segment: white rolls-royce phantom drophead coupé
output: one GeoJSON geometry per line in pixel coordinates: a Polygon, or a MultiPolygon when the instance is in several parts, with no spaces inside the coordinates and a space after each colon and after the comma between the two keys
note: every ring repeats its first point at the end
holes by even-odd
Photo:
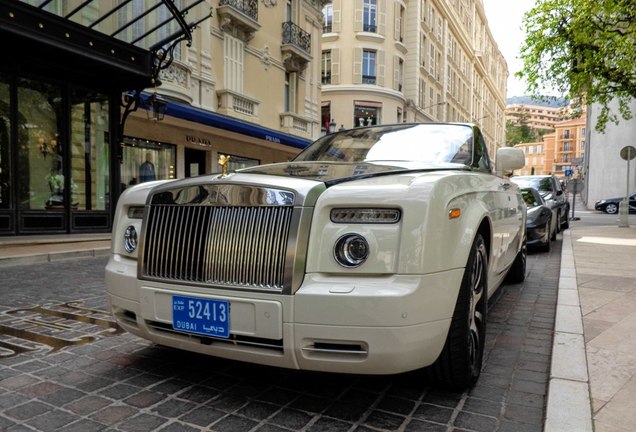
{"type": "Polygon", "coordinates": [[[429,382],[458,390],[472,386],[480,375],[485,339],[487,302],[506,278],[514,283],[524,281],[526,262],[525,228],[526,208],[516,186],[504,174],[524,166],[524,154],[516,148],[499,148],[493,165],[480,129],[472,124],[446,123],[401,124],[348,129],[321,137],[291,161],[180,180],[147,183],[126,189],[119,200],[114,223],[112,253],[105,272],[110,309],[118,324],[127,331],[158,344],[225,358],[287,368],[357,374],[393,374],[423,368],[429,382]]]}

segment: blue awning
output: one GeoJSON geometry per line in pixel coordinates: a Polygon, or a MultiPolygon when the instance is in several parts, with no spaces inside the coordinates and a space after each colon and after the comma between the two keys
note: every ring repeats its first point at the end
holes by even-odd
{"type": "Polygon", "coordinates": [[[252,137],[258,138],[270,142],[290,146],[295,148],[304,149],[313,141],[259,126],[223,115],[187,105],[168,101],[167,106],[166,115],[233,132],[252,137]]]}

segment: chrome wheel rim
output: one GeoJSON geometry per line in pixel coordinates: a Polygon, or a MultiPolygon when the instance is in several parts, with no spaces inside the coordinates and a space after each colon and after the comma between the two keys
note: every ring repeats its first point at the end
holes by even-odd
{"type": "Polygon", "coordinates": [[[469,338],[468,342],[469,352],[468,350],[470,364],[474,374],[478,373],[481,352],[482,338],[484,319],[482,304],[484,300],[484,254],[481,249],[478,249],[474,259],[471,271],[470,296],[469,309],[469,338]]]}

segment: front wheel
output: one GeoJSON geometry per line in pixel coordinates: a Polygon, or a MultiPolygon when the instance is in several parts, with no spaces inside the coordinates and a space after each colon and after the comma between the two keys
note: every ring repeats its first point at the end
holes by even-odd
{"type": "Polygon", "coordinates": [[[616,214],[618,211],[618,205],[614,203],[608,203],[605,208],[605,212],[609,214],[616,214]]]}
{"type": "Polygon", "coordinates": [[[514,284],[518,283],[522,283],[525,279],[526,270],[527,262],[527,245],[526,238],[524,238],[520,249],[516,256],[514,261],[506,277],[506,282],[512,283],[514,284]]]}
{"type": "Polygon", "coordinates": [[[486,329],[487,297],[487,252],[483,238],[479,233],[472,245],[445,344],[440,355],[433,365],[426,368],[425,372],[429,382],[453,390],[462,390],[474,386],[481,372],[486,329]]]}

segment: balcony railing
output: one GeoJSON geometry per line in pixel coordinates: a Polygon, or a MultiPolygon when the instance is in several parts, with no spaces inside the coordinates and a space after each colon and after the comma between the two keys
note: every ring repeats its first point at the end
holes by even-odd
{"type": "Polygon", "coordinates": [[[289,44],[297,47],[304,51],[305,53],[310,54],[311,42],[310,34],[302,29],[297,25],[290,21],[283,23],[283,44],[289,44]]]}
{"type": "Polygon", "coordinates": [[[223,31],[234,34],[238,32],[238,37],[248,43],[254,36],[255,32],[259,30],[260,26],[258,22],[258,0],[220,0],[219,7],[216,9],[220,19],[220,27],[223,31]]]}
{"type": "Polygon", "coordinates": [[[288,72],[300,72],[304,70],[311,59],[311,38],[309,33],[303,30],[297,25],[290,21],[283,23],[283,29],[281,50],[283,57],[283,61],[285,68],[288,72]]]}
{"type": "Polygon", "coordinates": [[[376,76],[374,75],[362,75],[362,83],[365,84],[376,84],[376,76]]]}
{"type": "Polygon", "coordinates": [[[331,84],[331,73],[326,73],[321,75],[321,82],[323,85],[327,84],[331,84]]]}
{"type": "Polygon", "coordinates": [[[218,109],[219,113],[245,119],[248,118],[253,121],[254,117],[258,118],[258,110],[260,102],[252,98],[227,89],[217,90],[218,102],[218,109]]]}
{"type": "Polygon", "coordinates": [[[323,26],[323,33],[331,33],[332,31],[332,24],[327,24],[323,26]]]}
{"type": "Polygon", "coordinates": [[[376,25],[374,24],[369,24],[365,23],[364,25],[363,23],[363,31],[366,32],[376,33],[377,29],[376,25]]]}
{"type": "Polygon", "coordinates": [[[219,6],[229,6],[235,9],[251,18],[256,21],[258,21],[258,0],[220,0],[219,6]]]}

